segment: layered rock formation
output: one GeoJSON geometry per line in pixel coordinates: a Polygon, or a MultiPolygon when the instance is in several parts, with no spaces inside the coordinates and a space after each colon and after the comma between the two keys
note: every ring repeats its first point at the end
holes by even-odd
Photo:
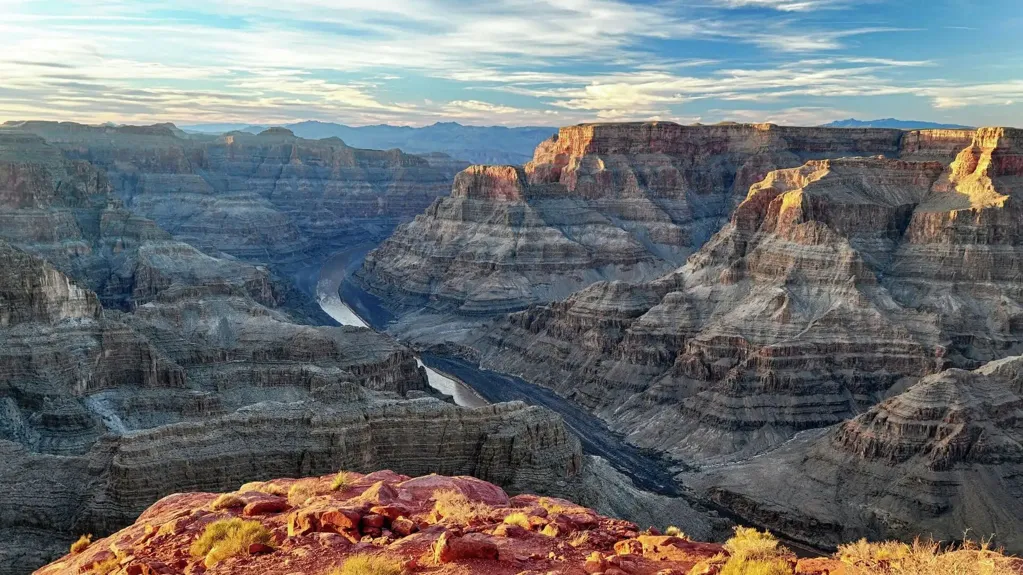
{"type": "Polygon", "coordinates": [[[988,129],[969,134],[970,142],[948,163],[951,148],[962,143],[962,132],[907,134],[903,144],[907,161],[877,157],[808,162],[799,168],[774,171],[753,186],[726,226],[677,272],[645,284],[598,283],[560,302],[514,314],[474,343],[488,365],[519,374],[591,407],[638,444],[663,449],[692,461],[730,460],[755,454],[787,440],[798,431],[836,424],[878,403],[889,390],[951,366],[973,368],[980,361],[1018,351],[1022,334],[1014,319],[1020,306],[1018,193],[1022,171],[1018,130],[988,129]]]}
{"type": "Polygon", "coordinates": [[[943,540],[958,540],[968,528],[970,537],[987,539],[1016,553],[1023,549],[1023,509],[1019,498],[1023,488],[1023,358],[1017,356],[992,362],[974,371],[953,369],[921,379],[917,384],[841,425],[799,438],[766,457],[713,470],[691,480],[711,496],[764,521],[779,525],[809,541],[828,544],[861,536],[911,538],[923,532],[943,540]]]}
{"type": "Polygon", "coordinates": [[[426,302],[440,310],[472,315],[491,315],[559,299],[598,280],[642,281],[673,269],[718,230],[751,186],[772,170],[799,166],[809,159],[864,155],[898,156],[903,133],[895,130],[846,130],[778,127],[773,125],[682,126],[669,123],[581,125],[565,128],[537,148],[533,159],[521,172],[509,167],[473,167],[458,176],[451,197],[440,199],[415,221],[398,229],[395,234],[370,255],[359,275],[365,288],[394,302],[420,306],[426,302]]]}
{"type": "Polygon", "coordinates": [[[256,135],[238,131],[221,136],[188,135],[170,125],[103,127],[66,123],[24,122],[6,124],[3,131],[31,132],[44,138],[68,159],[88,161],[105,173],[118,195],[131,211],[152,219],[176,237],[207,251],[224,252],[241,258],[272,263],[308,263],[341,247],[385,237],[399,223],[410,219],[449,189],[452,176],[466,164],[408,155],[398,150],[385,151],[353,149],[337,138],[306,141],[279,127],[256,135]]]}

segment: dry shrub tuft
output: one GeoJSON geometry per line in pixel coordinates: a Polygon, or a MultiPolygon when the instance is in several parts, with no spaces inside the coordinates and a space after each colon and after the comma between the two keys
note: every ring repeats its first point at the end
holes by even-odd
{"type": "Polygon", "coordinates": [[[330,572],[330,575],[401,575],[404,570],[401,562],[395,559],[388,558],[377,555],[359,554],[348,558],[341,567],[330,572]]]}
{"type": "Polygon", "coordinates": [[[201,536],[190,546],[190,554],[195,557],[205,557],[204,563],[207,568],[222,560],[247,551],[250,545],[256,543],[270,545],[272,540],[272,534],[259,521],[248,521],[236,518],[217,521],[207,525],[201,536]]]}
{"type": "Polygon", "coordinates": [[[71,545],[70,550],[71,554],[78,554],[84,551],[91,545],[92,541],[92,534],[82,535],[81,534],[80,538],[71,545]]]}
{"type": "Polygon", "coordinates": [[[435,502],[434,510],[444,518],[463,524],[486,520],[490,518],[492,510],[488,505],[470,500],[460,492],[452,490],[438,491],[434,496],[435,502]]]}

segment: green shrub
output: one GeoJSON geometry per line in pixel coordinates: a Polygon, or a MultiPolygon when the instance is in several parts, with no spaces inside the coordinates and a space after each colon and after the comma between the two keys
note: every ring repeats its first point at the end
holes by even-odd
{"type": "Polygon", "coordinates": [[[794,558],[791,552],[786,548],[782,546],[777,538],[768,532],[740,526],[735,528],[735,533],[724,545],[730,556],[720,575],[790,575],[793,571],[789,558],[794,558]]]}
{"type": "Polygon", "coordinates": [[[272,538],[271,534],[259,521],[248,521],[236,518],[217,521],[207,525],[201,536],[190,547],[190,554],[195,557],[205,557],[204,564],[209,567],[224,559],[247,551],[250,545],[256,543],[270,545],[272,538]]]}

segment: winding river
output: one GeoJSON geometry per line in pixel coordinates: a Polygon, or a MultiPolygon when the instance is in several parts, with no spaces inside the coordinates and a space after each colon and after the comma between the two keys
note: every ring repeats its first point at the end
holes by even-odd
{"type": "MultiPolygon", "coordinates": [[[[325,312],[342,325],[351,325],[373,329],[340,298],[339,291],[342,283],[360,264],[368,248],[357,248],[337,254],[327,261],[320,270],[315,290],[318,303],[325,312]]],[[[417,358],[419,365],[426,368],[428,383],[434,389],[453,398],[457,405],[465,407],[479,407],[489,403],[467,385],[443,374],[432,368],[425,366],[422,360],[417,358]]]]}
{"type": "MultiPolygon", "coordinates": [[[[418,359],[427,370],[430,385],[443,393],[453,396],[458,405],[469,407],[516,400],[550,409],[560,414],[568,427],[579,437],[584,452],[602,457],[618,470],[632,478],[636,486],[648,491],[670,496],[678,496],[681,492],[666,461],[648,452],[627,444],[621,436],[611,431],[602,420],[570,401],[545,388],[531,384],[517,377],[487,370],[460,358],[423,353],[418,359]]],[[[393,317],[379,298],[363,290],[348,279],[359,267],[372,246],[360,246],[336,254],[317,270],[306,270],[295,279],[309,292],[314,284],[317,301],[324,311],[341,324],[361,326],[383,331],[393,317]]]]}

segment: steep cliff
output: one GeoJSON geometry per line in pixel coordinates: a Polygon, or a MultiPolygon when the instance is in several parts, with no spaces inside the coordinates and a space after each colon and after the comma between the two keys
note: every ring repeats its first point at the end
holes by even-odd
{"type": "Polygon", "coordinates": [[[170,125],[107,127],[68,123],[26,122],[5,124],[3,131],[29,132],[41,136],[68,159],[86,161],[101,169],[127,207],[133,212],[151,219],[176,237],[207,251],[218,251],[256,261],[285,264],[306,263],[350,244],[383,238],[400,222],[409,220],[449,189],[452,176],[465,165],[450,161],[431,161],[396,150],[382,151],[351,148],[339,139],[311,140],[297,138],[287,129],[271,129],[257,135],[237,131],[222,136],[188,135],[170,125]]]}
{"type": "Polygon", "coordinates": [[[1015,552],[1023,551],[1023,508],[1018,497],[1023,490],[1023,424],[1023,358],[1016,356],[992,362],[972,372],[954,369],[923,378],[918,383],[851,420],[826,430],[800,437],[766,457],[712,470],[691,480],[712,497],[770,525],[785,526],[788,532],[825,545],[863,536],[909,538],[923,532],[945,541],[960,538],[967,528],[972,538],[991,538],[994,544],[1015,552]]]}
{"type": "MultiPolygon", "coordinates": [[[[562,301],[511,315],[473,344],[483,352],[484,362],[551,387],[595,410],[637,443],[662,449],[691,460],[727,460],[752,455],[786,440],[796,432],[840,422],[877,403],[904,378],[918,378],[952,366],[974,368],[982,360],[1017,352],[1023,335],[1014,319],[1019,308],[1019,217],[1014,194],[1021,190],[1018,131],[995,129],[977,131],[951,163],[870,158],[811,161],[799,168],[774,171],[752,186],[727,225],[676,272],[645,284],[598,283],[562,301]]],[[[948,142],[961,143],[962,133],[908,135],[906,154],[918,160],[950,157],[948,142]]]]}
{"type": "Polygon", "coordinates": [[[809,159],[859,155],[899,155],[902,133],[894,130],[845,130],[781,127],[768,125],[682,126],[670,123],[580,125],[565,128],[537,148],[533,159],[521,172],[509,167],[473,167],[458,176],[452,196],[440,199],[413,222],[401,227],[369,257],[359,275],[364,286],[395,304],[428,305],[440,311],[472,315],[491,315],[559,299],[598,280],[642,281],[672,270],[722,226],[748,189],[771,170],[799,166],[809,159]]]}

